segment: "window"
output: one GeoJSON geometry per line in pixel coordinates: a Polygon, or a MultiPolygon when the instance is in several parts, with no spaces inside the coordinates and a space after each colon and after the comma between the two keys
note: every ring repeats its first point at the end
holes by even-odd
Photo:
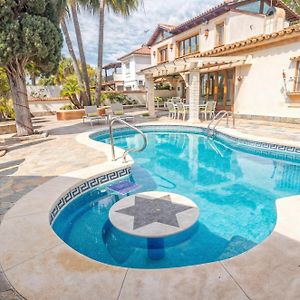
{"type": "Polygon", "coordinates": [[[158,50],[158,63],[163,63],[168,61],[168,47],[165,47],[158,50]]]}
{"type": "Polygon", "coordinates": [[[125,66],[126,70],[126,74],[129,74],[130,72],[130,63],[126,63],[125,66]]]}
{"type": "Polygon", "coordinates": [[[198,35],[197,35],[184,40],[183,40],[178,43],[178,57],[188,55],[199,51],[199,39],[198,35]]]}
{"type": "Polygon", "coordinates": [[[244,5],[238,6],[237,9],[243,11],[249,12],[251,13],[255,13],[266,14],[268,11],[270,7],[267,2],[260,0],[256,0],[258,1],[251,2],[244,5]]]}
{"type": "Polygon", "coordinates": [[[297,61],[296,64],[296,71],[294,81],[294,92],[300,92],[300,61],[297,61]]]}
{"type": "Polygon", "coordinates": [[[223,23],[221,23],[216,25],[216,47],[219,46],[224,45],[225,41],[225,24],[223,23]]]}

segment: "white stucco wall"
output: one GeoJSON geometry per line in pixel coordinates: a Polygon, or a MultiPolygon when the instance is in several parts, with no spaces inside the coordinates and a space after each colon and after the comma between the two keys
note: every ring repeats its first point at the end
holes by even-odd
{"type": "Polygon", "coordinates": [[[145,77],[146,76],[137,74],[139,71],[148,67],[151,65],[151,59],[149,55],[148,56],[144,55],[132,55],[121,61],[122,63],[122,79],[124,82],[124,88],[131,87],[132,90],[138,90],[139,88],[139,84],[138,84],[141,79],[144,85],[145,81],[145,77]],[[126,68],[126,64],[128,64],[129,62],[129,73],[126,68]]]}
{"type": "Polygon", "coordinates": [[[294,80],[290,77],[295,77],[295,62],[289,58],[300,54],[300,42],[291,43],[266,49],[251,53],[253,55],[252,66],[237,67],[236,77],[242,76],[242,81],[236,80],[235,99],[235,112],[239,114],[246,114],[264,116],[273,116],[295,118],[300,118],[300,107],[291,107],[292,102],[287,95],[287,92],[292,90],[294,80]],[[283,78],[283,70],[286,74],[286,84],[283,78]]]}
{"type": "Polygon", "coordinates": [[[29,85],[27,88],[28,97],[29,99],[36,98],[55,98],[60,97],[60,93],[62,88],[61,86],[34,86],[29,85]]]}
{"type": "Polygon", "coordinates": [[[56,101],[48,101],[42,100],[40,101],[29,101],[29,105],[30,111],[33,115],[38,114],[50,113],[54,113],[60,109],[64,106],[70,104],[70,101],[68,100],[56,101]]]}
{"type": "Polygon", "coordinates": [[[288,24],[281,21],[275,22],[271,21],[276,17],[267,17],[263,15],[259,15],[238,11],[230,11],[213,19],[208,22],[194,27],[184,32],[164,40],[156,44],[151,47],[151,65],[157,65],[158,50],[167,45],[169,49],[168,55],[169,61],[173,61],[176,57],[176,52],[177,42],[197,34],[199,35],[199,44],[200,52],[204,52],[212,49],[216,47],[216,25],[224,22],[225,26],[225,44],[229,44],[262,34],[280,30],[288,24]],[[208,36],[204,35],[206,30],[208,30],[208,36]]]}
{"type": "Polygon", "coordinates": [[[266,20],[266,16],[256,15],[250,15],[244,14],[237,12],[230,12],[227,17],[228,21],[228,25],[226,37],[227,39],[226,43],[232,43],[243,40],[243,39],[258,35],[264,33],[264,29],[266,20]]]}

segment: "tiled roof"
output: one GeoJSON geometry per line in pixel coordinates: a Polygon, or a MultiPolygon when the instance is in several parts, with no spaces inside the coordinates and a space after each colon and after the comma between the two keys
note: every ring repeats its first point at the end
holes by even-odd
{"type": "Polygon", "coordinates": [[[42,101],[49,102],[47,101],[52,102],[59,101],[57,102],[65,101],[69,101],[69,98],[67,97],[48,97],[44,98],[31,98],[27,101],[32,102],[40,102],[42,101]]]}
{"type": "Polygon", "coordinates": [[[114,62],[116,63],[111,63],[104,65],[102,69],[108,69],[121,68],[121,66],[122,66],[120,62],[114,62]]]}
{"type": "Polygon", "coordinates": [[[150,48],[147,46],[142,46],[142,47],[135,50],[127,54],[120,58],[118,59],[121,60],[131,55],[146,55],[146,56],[151,54],[150,48]]]}
{"type": "Polygon", "coordinates": [[[160,27],[165,30],[168,31],[170,31],[174,29],[175,28],[177,27],[174,25],[160,23],[159,26],[160,27]]]}
{"type": "MultiPolygon", "coordinates": [[[[210,20],[226,12],[236,8],[244,4],[249,3],[249,0],[234,0],[230,1],[227,0],[216,6],[208,10],[189,20],[177,26],[173,29],[171,31],[172,34],[177,34],[183,32],[200,24],[210,20]]],[[[299,20],[299,15],[285,4],[285,3],[280,0],[273,0],[271,5],[284,9],[286,12],[286,16],[288,21],[294,21],[299,20]]],[[[272,0],[265,0],[270,6],[272,0]]]]}
{"type": "Polygon", "coordinates": [[[148,46],[152,46],[155,41],[161,32],[164,31],[169,32],[169,33],[177,27],[175,25],[165,24],[158,24],[154,32],[147,43],[148,46]]]}
{"type": "Polygon", "coordinates": [[[283,39],[288,39],[295,38],[296,36],[300,38],[300,24],[288,27],[280,31],[268,34],[263,34],[249,38],[245,40],[222,46],[200,53],[195,54],[188,57],[195,57],[212,56],[221,55],[233,52],[244,50],[247,48],[257,47],[267,43],[267,44],[279,41],[283,39]]]}

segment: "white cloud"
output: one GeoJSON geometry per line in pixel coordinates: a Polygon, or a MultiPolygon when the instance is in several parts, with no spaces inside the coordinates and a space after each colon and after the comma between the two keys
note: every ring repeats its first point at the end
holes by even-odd
{"type": "MultiPolygon", "coordinates": [[[[130,17],[126,18],[106,12],[105,20],[104,63],[113,62],[123,55],[133,50],[142,44],[147,42],[149,38],[155,29],[158,23],[164,23],[177,25],[197,15],[220,2],[220,0],[209,0],[205,1],[195,0],[166,0],[162,1],[154,0],[144,0],[144,8],[140,7],[138,11],[134,12],[130,17]]],[[[79,16],[86,57],[89,64],[96,65],[97,61],[98,33],[98,16],[82,10],[79,16]]],[[[69,22],[70,33],[74,44],[74,48],[77,48],[72,24],[69,22]]],[[[63,52],[68,55],[65,47],[63,52]]]]}

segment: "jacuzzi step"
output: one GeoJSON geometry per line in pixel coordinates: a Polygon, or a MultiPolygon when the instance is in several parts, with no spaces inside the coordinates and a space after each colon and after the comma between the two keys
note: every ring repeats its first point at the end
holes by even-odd
{"type": "Polygon", "coordinates": [[[126,195],[140,188],[140,186],[130,181],[126,181],[128,180],[124,181],[121,181],[112,185],[110,185],[107,187],[110,191],[118,193],[122,195],[126,195]]]}

